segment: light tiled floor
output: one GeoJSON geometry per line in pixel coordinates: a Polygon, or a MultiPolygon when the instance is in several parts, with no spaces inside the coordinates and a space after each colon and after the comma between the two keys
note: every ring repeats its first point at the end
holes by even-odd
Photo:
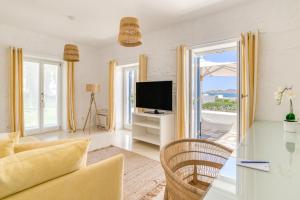
{"type": "Polygon", "coordinates": [[[126,149],[137,153],[155,160],[159,160],[159,147],[157,146],[146,143],[139,141],[135,141],[137,140],[132,141],[131,132],[126,130],[118,130],[114,132],[110,132],[99,130],[94,130],[89,133],[84,133],[81,131],[74,133],[62,132],[64,131],[46,133],[42,134],[35,135],[33,136],[45,141],[55,140],[69,138],[83,137],[87,137],[91,139],[91,143],[89,148],[89,152],[90,151],[108,146],[112,145],[126,149]]]}
{"type": "MultiPolygon", "coordinates": [[[[89,150],[93,150],[112,145],[120,147],[140,154],[153,159],[159,160],[159,147],[154,145],[135,140],[132,141],[131,131],[125,130],[117,130],[114,132],[110,132],[102,130],[92,130],[90,133],[86,132],[79,131],[75,133],[70,133],[62,131],[46,133],[35,135],[34,136],[42,140],[55,140],[69,138],[83,137],[87,137],[91,138],[91,144],[89,150]]],[[[226,132],[228,133],[212,130],[203,130],[203,138],[222,144],[230,148],[235,149],[236,145],[237,134],[233,132],[226,132]]]]}
{"type": "MultiPolygon", "coordinates": [[[[140,141],[132,140],[131,132],[126,130],[118,130],[114,132],[110,132],[98,130],[93,130],[90,134],[79,131],[76,133],[69,133],[61,131],[41,134],[35,135],[34,136],[44,141],[56,140],[60,139],[82,137],[86,137],[91,138],[91,144],[89,148],[90,151],[104,147],[112,145],[132,151],[155,160],[159,161],[159,147],[157,146],[146,143],[140,141]]],[[[225,145],[233,145],[235,142],[235,134],[230,134],[226,133],[228,134],[223,134],[218,136],[214,141],[221,142],[221,143],[225,142],[225,145]],[[229,138],[233,139],[230,141],[227,139],[229,138]]],[[[221,171],[221,175],[223,174],[227,177],[235,178],[235,172],[234,174],[235,169],[231,165],[230,169],[225,169],[221,171]]],[[[158,196],[152,200],[162,200],[164,192],[163,190],[158,196]]],[[[208,198],[211,199],[216,199],[212,198],[208,198]]]]}
{"type": "Polygon", "coordinates": [[[218,130],[213,130],[205,129],[201,131],[203,132],[202,133],[203,137],[209,140],[214,141],[221,144],[233,149],[237,148],[236,147],[237,137],[237,133],[232,131],[226,132],[218,130]]]}

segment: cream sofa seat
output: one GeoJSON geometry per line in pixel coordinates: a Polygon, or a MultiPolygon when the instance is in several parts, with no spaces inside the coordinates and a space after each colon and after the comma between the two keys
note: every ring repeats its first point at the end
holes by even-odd
{"type": "MultiPolygon", "coordinates": [[[[83,167],[76,171],[42,183],[13,194],[0,200],[122,200],[123,184],[123,167],[124,159],[123,155],[118,155],[102,161],[85,167],[83,167]]],[[[40,148],[40,145],[36,145],[37,139],[33,138],[28,141],[19,141],[25,145],[20,144],[19,147],[24,151],[36,148],[40,148]],[[33,142],[32,145],[28,144],[24,144],[24,142],[33,142]]],[[[58,141],[56,142],[46,142],[46,146],[59,144],[67,142],[65,141],[58,141]]]]}
{"type": "Polygon", "coordinates": [[[15,194],[3,199],[5,200],[122,200],[122,194],[123,159],[124,159],[122,155],[118,155],[113,157],[95,164],[90,165],[72,173],[66,175],[44,183],[15,194]]]}

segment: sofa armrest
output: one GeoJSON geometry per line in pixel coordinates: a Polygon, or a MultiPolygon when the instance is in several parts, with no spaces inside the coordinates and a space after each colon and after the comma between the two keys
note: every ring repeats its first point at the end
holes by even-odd
{"type": "Polygon", "coordinates": [[[55,179],[36,186],[10,196],[4,199],[7,200],[41,200],[39,199],[48,200],[116,200],[122,200],[123,184],[123,165],[124,159],[123,155],[118,155],[113,157],[97,163],[88,166],[81,169],[77,171],[55,179]]]}

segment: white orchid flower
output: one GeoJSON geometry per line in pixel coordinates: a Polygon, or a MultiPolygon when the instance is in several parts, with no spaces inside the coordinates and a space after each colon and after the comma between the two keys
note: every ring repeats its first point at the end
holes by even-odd
{"type": "Polygon", "coordinates": [[[278,87],[276,91],[278,93],[282,93],[285,89],[286,88],[278,87]]]}
{"type": "Polygon", "coordinates": [[[295,92],[291,89],[289,90],[287,90],[286,95],[288,99],[292,99],[296,97],[296,96],[295,92]]]}
{"type": "Polygon", "coordinates": [[[279,106],[282,102],[283,93],[283,89],[281,88],[277,88],[279,89],[275,92],[274,93],[274,97],[276,101],[276,102],[279,106]]]}
{"type": "Polygon", "coordinates": [[[293,97],[294,99],[296,95],[292,87],[284,87],[286,88],[279,87],[277,91],[275,92],[274,93],[274,97],[276,101],[276,102],[279,106],[282,102],[284,95],[286,96],[290,103],[290,110],[288,114],[286,116],[286,120],[295,120],[295,116],[293,106],[293,97]],[[291,118],[292,115],[294,119],[291,118]]]}
{"type": "Polygon", "coordinates": [[[276,102],[279,106],[281,104],[283,100],[283,96],[286,95],[286,97],[290,100],[291,100],[296,97],[294,90],[293,92],[292,87],[278,87],[277,91],[274,92],[274,97],[276,101],[276,102]]]}

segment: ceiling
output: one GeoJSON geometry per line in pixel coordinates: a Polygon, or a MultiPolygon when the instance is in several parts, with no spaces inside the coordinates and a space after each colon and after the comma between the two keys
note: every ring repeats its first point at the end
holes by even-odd
{"type": "Polygon", "coordinates": [[[124,16],[134,16],[140,18],[141,28],[143,33],[162,28],[165,26],[178,23],[201,16],[206,15],[247,0],[1,0],[0,13],[0,23],[25,29],[61,38],[69,41],[96,46],[102,46],[111,42],[116,42],[116,38],[118,31],[120,18],[124,16]]]}

